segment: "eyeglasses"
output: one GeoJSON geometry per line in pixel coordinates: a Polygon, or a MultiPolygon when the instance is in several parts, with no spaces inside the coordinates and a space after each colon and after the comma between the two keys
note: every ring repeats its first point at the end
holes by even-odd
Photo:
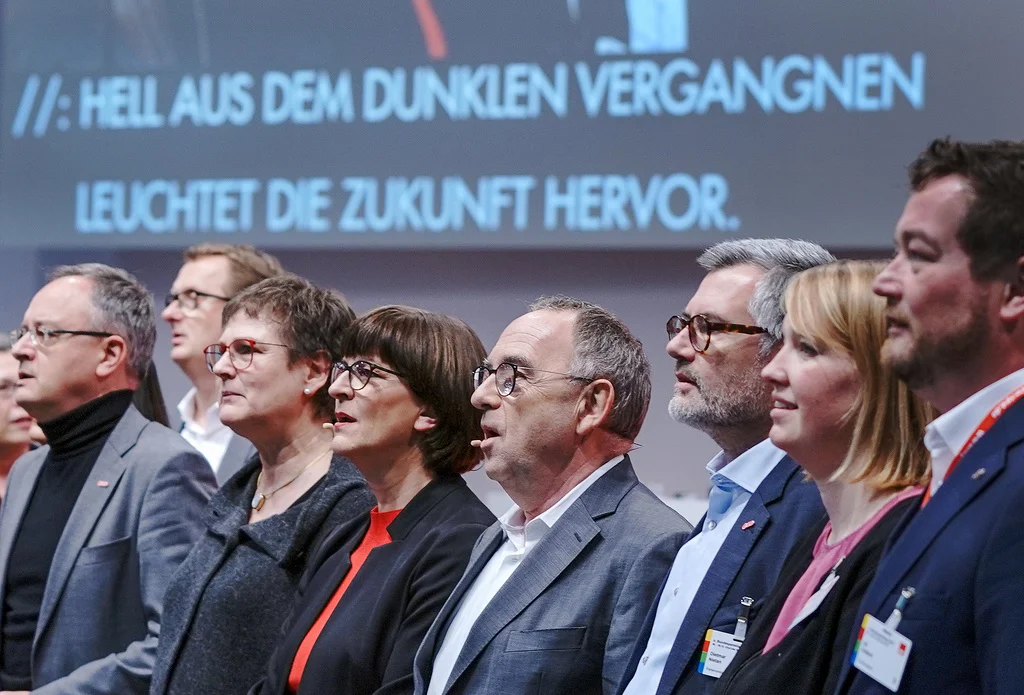
{"type": "Polygon", "coordinates": [[[199,297],[208,297],[222,300],[223,301],[230,301],[231,298],[223,296],[189,289],[178,293],[167,294],[164,301],[165,307],[169,307],[173,303],[177,301],[181,309],[191,311],[197,309],[199,297]]]}
{"type": "Polygon", "coordinates": [[[345,361],[340,361],[333,363],[329,383],[334,384],[344,373],[348,371],[352,390],[360,390],[366,386],[377,371],[385,372],[401,378],[401,374],[365,360],[360,360],[350,364],[345,361]]]}
{"type": "Polygon", "coordinates": [[[495,367],[491,367],[484,363],[473,370],[473,381],[474,389],[478,388],[493,374],[495,378],[495,385],[499,396],[504,397],[508,396],[514,391],[517,377],[520,371],[527,371],[551,374],[561,376],[571,380],[580,380],[588,383],[593,382],[593,378],[523,366],[508,362],[504,362],[495,367]]]}
{"type": "Polygon", "coordinates": [[[688,328],[690,344],[696,352],[703,353],[709,348],[713,332],[723,332],[753,335],[767,333],[767,329],[762,327],[739,324],[714,322],[701,314],[697,314],[687,319],[674,315],[667,321],[666,328],[670,340],[680,333],[684,328],[688,328]]]}
{"type": "Polygon", "coordinates": [[[48,347],[53,345],[59,336],[65,335],[74,336],[111,337],[116,334],[105,332],[38,328],[40,327],[29,328],[24,326],[10,332],[9,336],[12,343],[16,343],[27,334],[33,347],[48,347]]]}
{"type": "Polygon", "coordinates": [[[256,345],[287,347],[287,345],[257,341],[245,338],[240,338],[233,341],[228,345],[218,343],[207,346],[204,350],[207,366],[212,373],[216,365],[226,352],[230,361],[236,370],[241,371],[251,366],[256,345]]]}

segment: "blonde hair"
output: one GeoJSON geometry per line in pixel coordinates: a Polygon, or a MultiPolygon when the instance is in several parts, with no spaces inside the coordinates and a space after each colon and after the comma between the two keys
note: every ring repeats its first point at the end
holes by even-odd
{"type": "Polygon", "coordinates": [[[847,418],[853,422],[853,436],[848,454],[831,479],[866,483],[878,491],[896,490],[916,485],[926,485],[930,478],[929,455],[923,441],[925,427],[935,416],[934,410],[910,391],[880,359],[880,352],[886,337],[885,300],[872,292],[873,281],[885,264],[877,261],[840,261],[803,271],[792,280],[784,296],[784,309],[792,330],[818,346],[841,351],[852,359],[861,378],[861,387],[847,418]]]}

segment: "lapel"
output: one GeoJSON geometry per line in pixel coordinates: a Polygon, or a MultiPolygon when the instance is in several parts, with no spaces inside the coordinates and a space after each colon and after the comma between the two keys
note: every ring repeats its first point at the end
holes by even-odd
{"type": "Polygon", "coordinates": [[[242,469],[257,452],[249,441],[237,435],[232,435],[227,448],[216,473],[217,483],[221,486],[242,469]]]}
{"type": "MultiPolygon", "coordinates": [[[[459,655],[445,689],[447,693],[470,665],[500,632],[548,588],[601,532],[595,520],[613,513],[626,493],[639,483],[627,455],[621,462],[601,477],[570,506],[543,538],[531,551],[486,607],[474,624],[459,655]]],[[[482,554],[473,570],[477,575],[494,551],[482,554]]]]}
{"type": "MultiPolygon", "coordinates": [[[[712,562],[681,625],[669,654],[656,695],[668,695],[673,693],[698,647],[703,643],[706,630],[760,536],[768,526],[771,516],[768,507],[781,498],[788,483],[794,475],[799,475],[799,466],[788,456],[784,456],[751,496],[712,562]],[[743,526],[751,519],[755,523],[744,531],[743,526]]],[[[703,517],[691,539],[703,528],[703,517]]]]}
{"type": "Polygon", "coordinates": [[[45,631],[58,603],[79,553],[88,540],[98,520],[118,487],[126,466],[123,456],[136,444],[143,429],[149,422],[131,405],[107,439],[89,475],[68,519],[54,555],[44,592],[35,636],[34,649],[38,644],[40,637],[45,631]]]}
{"type": "Polygon", "coordinates": [[[998,478],[1006,467],[1006,450],[1024,437],[1024,404],[1017,404],[1003,415],[990,430],[963,458],[947,480],[925,507],[908,516],[900,536],[894,541],[884,557],[862,603],[869,612],[878,612],[892,591],[902,588],[898,585],[939,535],[961,510],[998,478]]]}
{"type": "Polygon", "coordinates": [[[43,464],[49,451],[49,447],[42,447],[23,456],[18,462],[17,470],[18,474],[17,486],[8,487],[3,503],[3,512],[0,524],[0,606],[4,600],[4,587],[6,583],[3,579],[7,576],[8,564],[11,551],[29,501],[32,495],[43,464]]]}

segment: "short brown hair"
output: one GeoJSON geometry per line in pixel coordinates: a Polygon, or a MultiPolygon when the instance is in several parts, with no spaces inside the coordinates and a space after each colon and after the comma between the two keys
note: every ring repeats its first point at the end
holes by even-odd
{"type": "Polygon", "coordinates": [[[900,489],[916,485],[926,485],[930,478],[930,456],[923,442],[925,427],[934,417],[934,410],[911,391],[881,359],[881,348],[886,338],[885,299],[872,293],[873,280],[885,265],[885,261],[842,261],[805,270],[792,280],[784,296],[785,314],[793,330],[817,345],[827,346],[849,356],[855,364],[861,380],[858,396],[848,416],[854,422],[850,451],[832,479],[853,483],[864,481],[877,491],[900,489]]]}
{"type": "MultiPolygon", "coordinates": [[[[277,323],[282,341],[289,346],[289,359],[291,363],[303,358],[314,358],[325,352],[332,363],[340,358],[339,346],[344,333],[355,318],[355,313],[343,295],[335,291],[318,287],[304,278],[286,272],[253,284],[242,291],[224,305],[221,322],[225,325],[239,312],[253,319],[268,320],[277,323]]],[[[329,380],[313,396],[316,417],[330,418],[334,412],[334,398],[328,394],[329,380]]]]}
{"type": "Polygon", "coordinates": [[[909,167],[911,189],[918,192],[933,181],[948,176],[962,176],[970,186],[972,199],[957,234],[958,243],[970,259],[972,276],[980,280],[991,280],[1018,261],[1024,254],[1024,142],[998,140],[982,143],[969,143],[944,138],[934,140],[909,167]]]}
{"type": "Polygon", "coordinates": [[[267,278],[277,276],[283,272],[281,264],[276,257],[250,245],[241,245],[206,243],[188,247],[183,254],[186,262],[205,257],[218,256],[227,258],[231,269],[230,285],[227,294],[233,295],[250,286],[267,278]]]}
{"type": "Polygon", "coordinates": [[[471,446],[470,441],[482,438],[481,421],[482,412],[473,407],[470,400],[473,391],[472,372],[485,358],[486,352],[476,333],[460,319],[407,306],[385,306],[373,310],[357,319],[345,334],[340,353],[346,357],[362,356],[379,358],[400,374],[414,395],[431,410],[437,422],[436,426],[422,437],[419,444],[427,471],[438,477],[463,473],[480,461],[480,450],[471,446]]]}

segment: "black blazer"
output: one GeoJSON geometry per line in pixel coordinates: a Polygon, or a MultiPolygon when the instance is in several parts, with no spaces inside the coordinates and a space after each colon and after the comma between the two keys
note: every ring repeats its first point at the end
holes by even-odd
{"type": "MultiPolygon", "coordinates": [[[[496,520],[494,516],[471,491],[460,476],[434,481],[421,490],[387,528],[393,542],[372,550],[332,614],[312,650],[300,683],[299,695],[412,693],[414,656],[426,632],[464,572],[474,545],[481,533],[496,520]]],[[[310,561],[291,620],[269,663],[266,678],[251,689],[250,695],[286,695],[289,674],[297,649],[350,569],[350,556],[369,528],[368,514],[340,528],[325,539],[310,561]]]]}
{"type": "Polygon", "coordinates": [[[866,590],[874,575],[886,544],[893,530],[910,509],[920,504],[920,496],[915,496],[899,503],[878,521],[842,562],[837,572],[838,580],[816,611],[793,628],[770,653],[761,654],[786,599],[811,562],[813,550],[821,531],[820,527],[811,530],[789,556],[779,580],[733,661],[716,686],[715,695],[782,693],[789,695],[820,695],[833,692],[845,661],[848,637],[862,618],[859,607],[866,590]]]}

